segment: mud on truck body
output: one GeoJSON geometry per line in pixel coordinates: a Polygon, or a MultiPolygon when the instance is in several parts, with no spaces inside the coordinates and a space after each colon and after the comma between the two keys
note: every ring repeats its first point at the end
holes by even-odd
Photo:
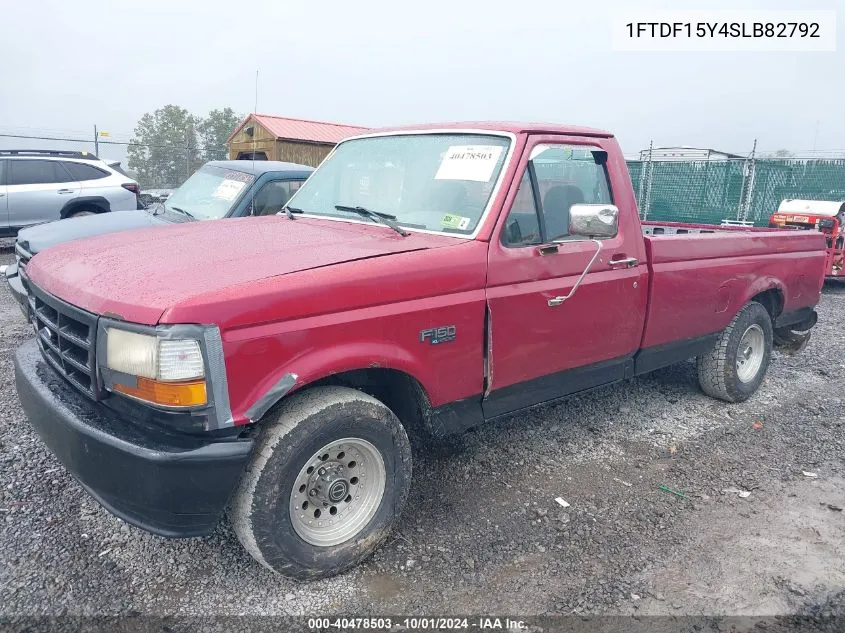
{"type": "Polygon", "coordinates": [[[761,386],[776,335],[813,327],[824,274],[826,240],[818,231],[734,230],[687,225],[641,226],[625,160],[612,134],[587,128],[507,123],[474,123],[387,130],[341,142],[278,215],[143,229],[60,244],[33,257],[28,268],[35,339],[15,352],[16,383],[27,416],[48,447],[98,502],[128,522],[165,537],[208,535],[227,510],[237,535],[251,556],[272,570],[300,579],[323,577],[348,569],[372,553],[398,521],[412,481],[410,437],[445,436],[529,407],[696,357],[701,389],[728,403],[746,400],[761,386]]]}

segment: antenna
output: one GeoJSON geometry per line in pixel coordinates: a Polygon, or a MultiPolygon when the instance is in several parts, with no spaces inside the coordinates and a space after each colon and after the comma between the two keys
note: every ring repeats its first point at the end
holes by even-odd
{"type": "MultiPolygon", "coordinates": [[[[255,97],[253,114],[255,118],[257,115],[258,93],[258,83],[259,71],[260,70],[256,69],[255,80],[255,97]]],[[[256,142],[257,142],[256,135],[257,134],[253,133],[253,143],[252,162],[253,174],[254,176],[255,168],[256,142]]]]}

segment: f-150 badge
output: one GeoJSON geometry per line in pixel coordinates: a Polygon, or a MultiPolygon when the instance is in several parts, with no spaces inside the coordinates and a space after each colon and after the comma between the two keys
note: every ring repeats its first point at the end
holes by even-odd
{"type": "Polygon", "coordinates": [[[429,342],[429,343],[434,345],[453,341],[456,336],[456,325],[449,325],[421,330],[419,336],[421,343],[429,342]]]}

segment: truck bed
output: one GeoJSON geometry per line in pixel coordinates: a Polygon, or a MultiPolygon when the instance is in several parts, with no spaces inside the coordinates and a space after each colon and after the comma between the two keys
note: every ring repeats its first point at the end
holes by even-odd
{"type": "Polygon", "coordinates": [[[642,344],[644,348],[705,336],[723,330],[743,305],[753,297],[768,291],[778,312],[788,312],[817,301],[823,281],[819,271],[823,269],[824,235],[814,231],[799,232],[755,227],[729,227],[676,223],[645,223],[643,229],[649,272],[649,301],[642,344]]]}

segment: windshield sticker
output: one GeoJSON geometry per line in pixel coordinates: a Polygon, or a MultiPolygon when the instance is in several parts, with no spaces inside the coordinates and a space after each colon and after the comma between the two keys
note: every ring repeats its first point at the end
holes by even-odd
{"type": "Polygon", "coordinates": [[[246,183],[240,181],[225,179],[216,188],[212,195],[215,198],[231,201],[235,199],[240,192],[244,187],[246,183]]]}
{"type": "Polygon", "coordinates": [[[471,218],[456,215],[446,214],[441,220],[441,224],[443,227],[462,230],[467,230],[471,222],[471,218]]]}
{"type": "Polygon", "coordinates": [[[503,149],[501,146],[450,146],[445,155],[435,176],[435,180],[462,180],[484,182],[489,182],[503,149]]]}

